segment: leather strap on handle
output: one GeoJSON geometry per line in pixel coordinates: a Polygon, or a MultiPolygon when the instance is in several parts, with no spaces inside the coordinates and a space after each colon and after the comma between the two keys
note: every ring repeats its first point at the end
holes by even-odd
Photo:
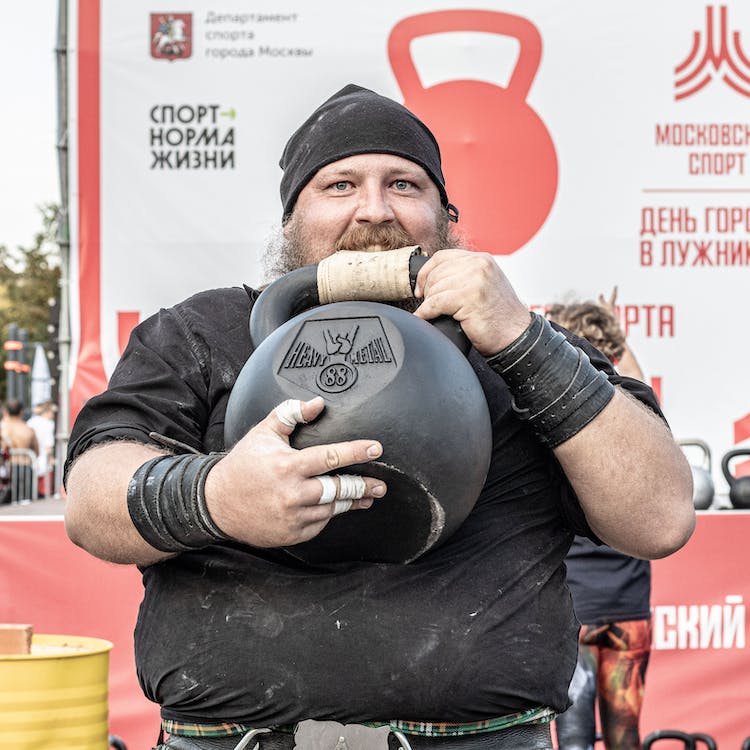
{"type": "Polygon", "coordinates": [[[360,251],[352,251],[340,252],[326,258],[318,263],[317,272],[318,297],[321,304],[326,304],[334,302],[364,300],[371,301],[392,302],[413,298],[412,282],[410,278],[410,259],[415,256],[423,256],[420,246],[409,246],[393,250],[380,252],[360,251]]]}

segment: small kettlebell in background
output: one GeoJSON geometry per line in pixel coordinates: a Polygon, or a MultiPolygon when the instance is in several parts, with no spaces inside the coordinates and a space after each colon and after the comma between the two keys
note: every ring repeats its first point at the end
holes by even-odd
{"type": "Polygon", "coordinates": [[[730,468],[730,464],[733,459],[742,456],[750,456],[750,447],[734,449],[727,452],[722,459],[722,472],[729,486],[729,497],[732,507],[736,509],[750,509],[750,476],[735,477],[730,468]]]}
{"type": "Polygon", "coordinates": [[[693,503],[696,510],[705,510],[710,508],[714,500],[715,488],[711,473],[711,450],[705,441],[697,439],[686,439],[677,441],[682,448],[699,448],[701,455],[700,465],[692,462],[688,451],[684,451],[688,457],[693,477],[693,503]]]}
{"type": "MultiPolygon", "coordinates": [[[[665,729],[667,730],[659,730],[652,732],[645,737],[643,741],[643,750],[650,750],[654,745],[662,740],[677,740],[682,742],[684,750],[696,750],[696,741],[692,734],[677,730],[665,729]]],[[[674,747],[673,742],[668,745],[674,747]]]]}

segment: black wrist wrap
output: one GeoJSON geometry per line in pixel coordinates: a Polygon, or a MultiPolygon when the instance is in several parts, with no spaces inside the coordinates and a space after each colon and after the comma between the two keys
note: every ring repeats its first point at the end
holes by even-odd
{"type": "Polygon", "coordinates": [[[492,369],[503,377],[513,394],[513,407],[521,419],[527,420],[542,443],[553,448],[569,439],[590,422],[606,405],[614,395],[614,388],[605,375],[594,367],[585,353],[567,341],[563,334],[555,331],[544,317],[532,312],[532,322],[523,334],[505,349],[487,360],[492,369]]]}
{"type": "Polygon", "coordinates": [[[216,525],[208,512],[204,491],[207,474],[225,454],[189,454],[185,455],[165,455],[149,460],[137,469],[130,481],[127,492],[128,511],[135,528],[152,547],[165,552],[182,552],[197,549],[228,538],[216,525]]]}

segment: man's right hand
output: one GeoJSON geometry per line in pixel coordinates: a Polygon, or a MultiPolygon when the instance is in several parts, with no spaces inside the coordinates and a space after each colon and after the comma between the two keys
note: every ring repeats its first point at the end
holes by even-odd
{"type": "MultiPolygon", "coordinates": [[[[367,439],[316,446],[297,450],[290,446],[289,439],[296,425],[288,422],[310,422],[320,415],[325,405],[321,397],[299,403],[299,419],[290,420],[278,406],[265,419],[250,430],[208,474],[205,491],[208,508],[213,520],[225,534],[238,541],[258,547],[288,546],[307,541],[319,534],[335,513],[343,511],[349,503],[337,502],[346,495],[337,474],[332,475],[336,494],[326,490],[318,476],[376,459],[383,453],[380,443],[367,439]]],[[[345,485],[360,484],[359,499],[352,499],[350,510],[368,509],[375,499],[385,495],[386,486],[383,480],[362,476],[363,484],[358,480],[344,479],[345,485]]]]}

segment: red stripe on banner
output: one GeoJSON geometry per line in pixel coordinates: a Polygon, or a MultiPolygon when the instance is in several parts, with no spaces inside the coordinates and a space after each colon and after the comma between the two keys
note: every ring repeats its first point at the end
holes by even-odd
{"type": "Polygon", "coordinates": [[[651,387],[659,403],[663,402],[662,401],[662,380],[661,376],[652,376],[651,379],[651,387]]]}
{"type": "MultiPolygon", "coordinates": [[[[734,443],[738,444],[750,438],[750,412],[745,416],[734,422],[734,443]]],[[[734,475],[736,478],[750,476],[750,461],[744,461],[735,464],[734,469],[734,475]]]]}
{"type": "Polygon", "coordinates": [[[132,329],[139,323],[140,315],[139,311],[117,311],[118,338],[118,349],[121,355],[127,344],[132,329]]]}
{"type": "Polygon", "coordinates": [[[70,417],[73,422],[85,400],[106,388],[107,379],[103,363],[101,347],[101,264],[100,253],[101,237],[100,214],[100,0],[78,0],[78,59],[77,63],[78,89],[78,160],[79,280],[79,303],[80,337],[75,376],[70,392],[70,417]]]}
{"type": "Polygon", "coordinates": [[[734,443],[737,444],[749,438],[750,438],[750,413],[745,415],[745,416],[734,422],[734,443]]]}

